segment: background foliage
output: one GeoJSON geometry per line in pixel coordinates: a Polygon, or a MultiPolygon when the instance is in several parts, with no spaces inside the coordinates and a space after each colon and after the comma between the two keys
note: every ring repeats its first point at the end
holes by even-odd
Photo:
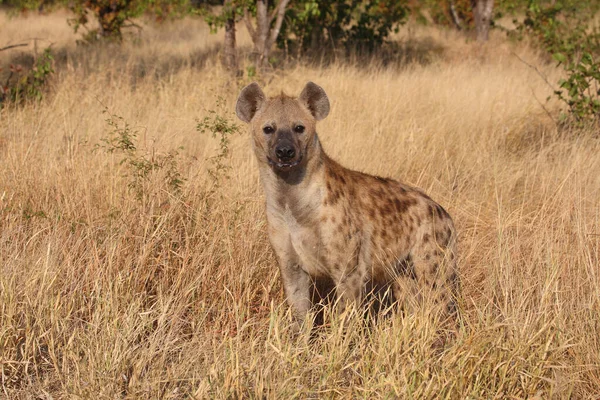
{"type": "MultiPolygon", "coordinates": [[[[330,54],[343,50],[347,53],[363,53],[378,50],[395,31],[410,18],[421,24],[434,24],[444,27],[468,31],[474,27],[470,0],[393,1],[389,0],[341,0],[326,2],[310,0],[298,0],[290,3],[285,12],[285,18],[276,42],[278,47],[284,51],[286,58],[330,54]]],[[[565,70],[565,77],[559,80],[554,95],[566,105],[565,111],[560,117],[561,123],[598,123],[600,110],[598,73],[600,52],[600,32],[595,18],[600,8],[599,2],[591,0],[576,1],[572,0],[547,1],[543,0],[501,0],[496,2],[494,25],[505,16],[513,16],[514,28],[507,29],[499,25],[513,37],[532,40],[565,70]]],[[[246,16],[256,15],[256,2],[249,0],[231,0],[224,8],[219,0],[178,0],[174,2],[155,0],[3,0],[2,4],[15,12],[19,10],[44,10],[67,7],[75,14],[68,21],[77,33],[84,27],[83,42],[88,43],[101,40],[123,41],[123,31],[129,27],[142,28],[133,20],[145,13],[151,13],[157,21],[193,14],[201,15],[215,32],[231,19],[232,29],[246,16]]],[[[21,93],[26,81],[29,88],[26,92],[39,98],[40,88],[52,72],[50,68],[41,68],[26,79],[16,79],[15,73],[21,74],[22,66],[15,66],[3,87],[1,100],[14,99],[16,93],[21,93]]],[[[265,67],[262,62],[246,69],[249,74],[255,75],[257,67],[265,67]]],[[[269,2],[270,11],[274,12],[278,2],[269,2]]],[[[237,62],[234,58],[229,67],[238,70],[237,62]]],[[[274,63],[278,56],[269,56],[267,63],[274,63]]]]}
{"type": "MultiPolygon", "coordinates": [[[[414,398],[597,398],[600,391],[600,271],[600,213],[600,143],[594,119],[578,121],[579,106],[591,104],[579,94],[594,95],[595,51],[593,3],[585,14],[566,6],[549,17],[545,11],[559,2],[498,2],[490,43],[474,42],[466,8],[460,32],[452,20],[436,22],[429,8],[441,2],[405,2],[407,14],[372,48],[347,41],[355,20],[344,31],[331,59],[311,59],[291,32],[283,33],[266,69],[251,69],[252,40],[245,30],[241,2],[235,10],[239,71],[231,71],[219,64],[224,30],[216,23],[214,35],[204,18],[223,15],[218,3],[186,3],[157,17],[152,7],[133,20],[143,30],[123,30],[121,40],[100,36],[86,43],[65,21],[75,15],[58,2],[23,9],[5,1],[1,10],[0,79],[4,94],[0,118],[0,395],[10,399],[51,398],[414,398]],[[293,334],[265,224],[264,199],[250,142],[232,111],[240,88],[256,79],[268,94],[297,94],[308,78],[321,84],[331,98],[331,115],[319,123],[319,136],[328,154],[350,168],[397,179],[421,188],[450,211],[459,232],[459,263],[462,286],[461,321],[452,339],[440,343],[439,324],[425,312],[389,317],[365,333],[359,318],[343,320],[331,315],[316,341],[293,334]],[[577,31],[572,24],[586,24],[587,28],[577,31]]],[[[303,9],[291,2],[286,19],[303,9]]],[[[97,29],[94,13],[89,13],[89,29],[97,29]]]]}

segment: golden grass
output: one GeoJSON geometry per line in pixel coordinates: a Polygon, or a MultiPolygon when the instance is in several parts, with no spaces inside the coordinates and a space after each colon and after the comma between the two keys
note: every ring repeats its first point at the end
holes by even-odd
{"type": "Polygon", "coordinates": [[[241,82],[233,82],[216,61],[219,39],[198,21],[186,20],[155,27],[150,23],[140,38],[121,47],[78,48],[64,23],[65,14],[8,19],[0,15],[7,43],[47,33],[59,56],[51,94],[41,102],[0,112],[0,397],[12,398],[485,398],[598,398],[600,386],[600,143],[591,131],[558,132],[537,101],[552,93],[539,76],[510,53],[515,51],[556,81],[560,72],[541,61],[531,49],[509,45],[498,35],[487,48],[478,48],[456,34],[414,27],[398,36],[404,47],[424,52],[433,42],[431,63],[381,66],[375,61],[361,67],[340,61],[321,68],[297,65],[263,78],[268,93],[297,93],[309,78],[324,87],[330,96],[333,112],[318,128],[327,152],[349,167],[395,178],[423,188],[453,214],[459,233],[460,269],[463,286],[462,321],[455,338],[437,347],[437,324],[422,314],[384,319],[367,333],[351,318],[344,327],[336,316],[315,343],[292,335],[274,258],[266,237],[262,194],[247,134],[232,136],[229,178],[216,183],[208,176],[209,158],[218,153],[218,140],[196,131],[196,123],[215,109],[218,96],[224,99],[227,117],[234,121],[232,110],[241,82]],[[137,155],[165,154],[180,147],[177,168],[186,180],[179,195],[168,189],[161,169],[139,184],[141,197],[128,188],[137,170],[119,162],[123,156],[96,147],[110,132],[103,106],[126,120],[138,133],[137,155]]]}

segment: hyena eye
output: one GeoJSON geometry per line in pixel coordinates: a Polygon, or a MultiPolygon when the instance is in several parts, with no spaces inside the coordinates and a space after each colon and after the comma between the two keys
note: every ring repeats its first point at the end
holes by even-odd
{"type": "Polygon", "coordinates": [[[274,128],[270,126],[266,126],[263,128],[263,132],[266,134],[272,134],[274,132],[274,128]]]}
{"type": "Polygon", "coordinates": [[[305,127],[302,125],[297,125],[296,127],[295,125],[294,131],[297,133],[303,133],[305,131],[305,127]]]}

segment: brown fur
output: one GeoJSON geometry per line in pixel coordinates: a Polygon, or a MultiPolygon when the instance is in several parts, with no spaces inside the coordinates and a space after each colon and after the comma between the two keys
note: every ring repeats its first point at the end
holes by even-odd
{"type": "Polygon", "coordinates": [[[371,292],[390,292],[403,309],[412,308],[426,300],[450,313],[454,313],[457,282],[455,263],[456,234],[452,219],[444,209],[421,191],[393,180],[346,169],[329,157],[322,148],[316,132],[316,121],[325,118],[329,111],[329,102],[322,88],[309,81],[299,98],[291,98],[283,95],[268,99],[256,83],[242,89],[236,108],[239,117],[250,124],[254,147],[266,196],[269,237],[278,259],[287,300],[300,320],[324,297],[330,296],[333,287],[342,309],[350,302],[363,302],[371,292]],[[294,158],[278,164],[277,148],[295,148],[294,158]]]}

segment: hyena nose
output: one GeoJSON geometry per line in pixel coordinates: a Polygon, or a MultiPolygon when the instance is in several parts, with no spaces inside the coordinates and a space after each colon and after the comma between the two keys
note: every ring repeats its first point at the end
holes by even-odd
{"type": "Polygon", "coordinates": [[[292,159],[295,155],[295,150],[291,144],[289,144],[285,143],[278,146],[277,147],[275,152],[276,152],[277,157],[281,160],[287,160],[292,159]]]}

